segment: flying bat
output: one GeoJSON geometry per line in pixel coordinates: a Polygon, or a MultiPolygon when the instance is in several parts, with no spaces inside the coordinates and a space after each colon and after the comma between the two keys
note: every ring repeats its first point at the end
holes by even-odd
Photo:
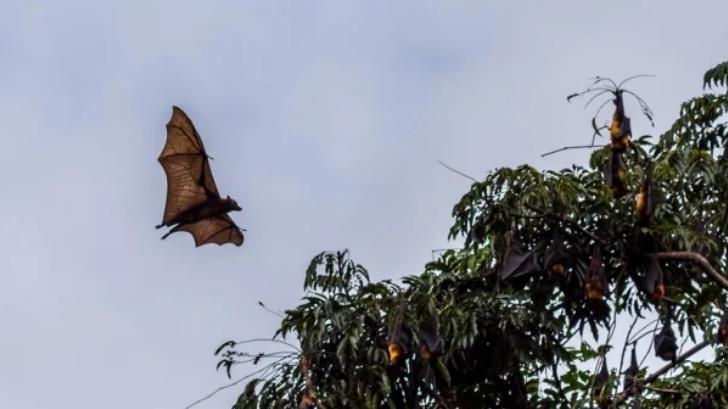
{"type": "Polygon", "coordinates": [[[228,212],[242,210],[236,201],[228,196],[224,198],[220,196],[211,171],[209,160],[200,136],[189,117],[179,108],[175,106],[170,120],[166,126],[167,132],[166,143],[158,159],[165,172],[167,179],[167,194],[163,220],[156,228],[173,227],[161,238],[164,239],[174,232],[183,231],[190,233],[193,237],[197,247],[211,243],[222,245],[226,243],[232,243],[239,247],[243,244],[244,238],[242,231],[229,216],[228,212]]]}

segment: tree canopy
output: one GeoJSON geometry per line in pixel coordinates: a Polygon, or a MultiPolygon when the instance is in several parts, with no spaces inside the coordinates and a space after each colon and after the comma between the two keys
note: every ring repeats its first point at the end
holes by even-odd
{"type": "Polygon", "coordinates": [[[691,408],[728,407],[728,365],[722,344],[728,340],[725,273],[728,260],[728,160],[725,149],[728,144],[728,61],[707,71],[703,80],[705,93],[685,102],[671,128],[658,137],[632,135],[627,108],[637,100],[642,113],[651,118],[651,111],[638,95],[609,79],[598,77],[586,92],[572,95],[611,103],[614,111],[608,126],[599,128],[601,106],[592,121],[595,134],[608,133],[608,144],[594,149],[587,167],[575,165],[558,171],[540,171],[528,165],[493,170],[483,180],[475,182],[454,207],[449,238],[462,241],[463,247],[444,251],[418,275],[373,283],[365,268],[351,259],[348,251],[324,252],[314,257],[305,273],[304,296],[299,306],[287,311],[271,341],[282,350],[269,353],[250,352],[253,343],[229,341],[218,348],[219,366],[230,375],[236,364],[253,362],[259,369],[238,381],[247,381],[233,409],[313,408],[589,408],[594,407],[691,408]],[[637,347],[666,361],[664,366],[650,373],[637,347]],[[715,362],[691,362],[687,359],[701,349],[715,348],[715,362]],[[619,351],[620,360],[606,362],[609,350],[619,351]],[[626,330],[626,337],[615,339],[617,325],[626,330]]]}

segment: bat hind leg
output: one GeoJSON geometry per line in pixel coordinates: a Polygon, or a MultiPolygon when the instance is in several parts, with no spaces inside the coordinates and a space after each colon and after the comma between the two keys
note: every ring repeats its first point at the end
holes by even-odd
{"type": "Polygon", "coordinates": [[[163,223],[158,225],[157,226],[156,224],[155,229],[159,229],[165,226],[164,225],[163,223]]]}

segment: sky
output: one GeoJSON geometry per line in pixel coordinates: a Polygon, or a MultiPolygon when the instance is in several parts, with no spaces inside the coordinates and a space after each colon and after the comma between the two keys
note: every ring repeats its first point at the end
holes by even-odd
{"type": "MultiPolygon", "coordinates": [[[[471,182],[441,167],[438,159],[477,178],[497,167],[527,163],[545,170],[586,163],[587,151],[571,151],[541,159],[540,154],[560,146],[589,143],[591,113],[580,103],[567,104],[565,96],[586,86],[590,77],[601,75],[618,79],[643,72],[656,75],[631,84],[655,111],[655,128],[633,111],[633,133],[660,135],[676,116],[681,102],[701,92],[702,73],[728,57],[727,1],[595,2],[369,1],[69,1],[3,0],[0,15],[0,124],[3,224],[0,239],[0,407],[18,409],[64,408],[182,408],[228,381],[223,372],[216,372],[213,352],[224,340],[271,336],[279,319],[256,306],[259,300],[277,311],[295,306],[302,295],[303,274],[310,259],[320,251],[346,248],[377,280],[419,273],[435,250],[459,245],[447,240],[452,208],[471,182]],[[191,236],[181,233],[159,241],[167,179],[157,161],[173,104],[185,109],[205,141],[219,189],[244,207],[232,216],[247,232],[243,248],[208,246],[195,249],[191,236]]],[[[228,389],[197,407],[230,407],[241,389],[228,389]]]]}

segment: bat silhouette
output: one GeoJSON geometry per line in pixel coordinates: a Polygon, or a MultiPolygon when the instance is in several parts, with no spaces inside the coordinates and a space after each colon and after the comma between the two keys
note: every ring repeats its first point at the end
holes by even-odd
{"type": "Polygon", "coordinates": [[[224,198],[220,196],[213,177],[209,163],[210,158],[206,152],[200,136],[188,116],[179,108],[174,105],[172,116],[167,125],[167,138],[166,143],[158,159],[165,172],[167,179],[167,194],[163,222],[155,228],[172,227],[161,239],[164,239],[174,232],[183,231],[190,233],[193,237],[197,247],[211,243],[222,245],[226,243],[232,243],[240,247],[245,239],[242,232],[229,216],[228,212],[241,210],[236,201],[228,196],[224,198]]]}
{"type": "Polygon", "coordinates": [[[633,347],[631,355],[631,362],[629,366],[624,373],[624,390],[628,390],[634,386],[636,380],[639,373],[639,366],[637,362],[636,353],[636,347],[633,347]]]}
{"type": "Polygon", "coordinates": [[[674,332],[671,327],[670,319],[668,318],[665,322],[663,327],[659,334],[654,337],[655,355],[663,359],[663,360],[675,362],[677,350],[676,338],[674,332]]]}
{"type": "Polygon", "coordinates": [[[648,226],[650,223],[651,218],[655,211],[656,205],[653,188],[652,175],[653,171],[651,163],[648,163],[645,168],[645,178],[639,193],[638,193],[635,205],[636,212],[639,225],[648,226]]]}
{"type": "Polygon", "coordinates": [[[420,354],[423,359],[428,361],[440,357],[444,352],[444,341],[438,332],[437,323],[434,319],[427,320],[421,324],[421,334],[422,341],[420,347],[420,354]]]}
{"type": "Polygon", "coordinates": [[[595,375],[592,393],[594,399],[598,404],[600,408],[607,408],[609,399],[607,395],[609,391],[607,390],[609,389],[607,384],[609,379],[609,373],[607,367],[606,356],[602,361],[600,371],[595,375]]]}
{"type": "Polygon", "coordinates": [[[531,275],[541,270],[536,255],[533,251],[525,251],[522,245],[518,239],[513,238],[504,256],[504,260],[499,272],[500,278],[505,280],[514,279],[518,277],[531,275]]]}

